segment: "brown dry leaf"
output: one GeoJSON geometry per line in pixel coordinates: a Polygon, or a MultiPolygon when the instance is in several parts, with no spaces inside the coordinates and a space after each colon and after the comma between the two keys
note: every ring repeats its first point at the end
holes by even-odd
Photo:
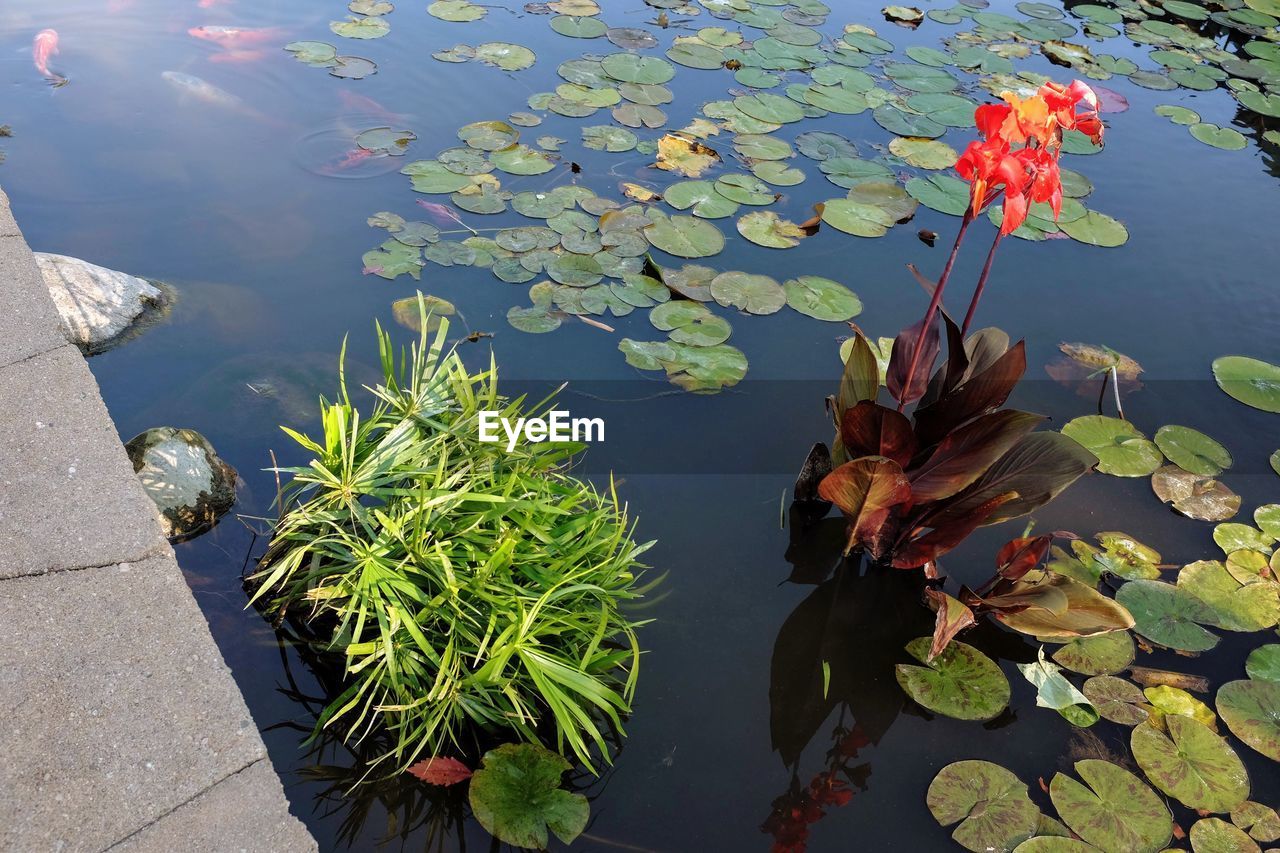
{"type": "Polygon", "coordinates": [[[1207,521],[1224,521],[1236,515],[1241,505],[1241,497],[1219,481],[1189,472],[1174,463],[1160,468],[1152,475],[1151,484],[1154,491],[1161,501],[1171,504],[1176,511],[1192,519],[1207,521]]]}
{"type": "Polygon", "coordinates": [[[697,178],[719,161],[719,156],[715,150],[696,141],[673,133],[668,133],[659,139],[657,143],[658,150],[656,166],[661,169],[674,172],[690,178],[697,178]]]}
{"type": "MultiPolygon", "coordinates": [[[[1078,637],[1087,637],[1132,628],[1134,624],[1133,617],[1122,605],[1092,588],[1065,576],[1045,572],[1042,583],[1059,590],[1065,594],[1067,601],[1066,611],[1058,614],[1046,609],[1031,608],[1015,613],[996,613],[995,617],[1009,628],[1046,640],[1072,639],[1078,637]]],[[[1030,585],[1033,581],[1031,574],[1019,584],[1030,585]]]]}
{"type": "Polygon", "coordinates": [[[643,203],[652,202],[661,200],[661,195],[654,191],[639,184],[629,182],[625,182],[620,185],[623,192],[627,197],[635,201],[643,203]]]}

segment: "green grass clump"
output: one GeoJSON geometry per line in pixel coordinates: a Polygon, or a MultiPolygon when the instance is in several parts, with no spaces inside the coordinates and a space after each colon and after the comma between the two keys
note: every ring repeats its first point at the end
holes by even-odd
{"type": "Polygon", "coordinates": [[[640,597],[637,557],[650,546],[632,541],[633,528],[613,489],[604,494],[567,474],[564,464],[580,446],[546,442],[515,447],[479,441],[478,413],[494,409],[512,420],[526,414],[523,401],[500,397],[492,357],[487,371],[471,375],[454,349],[444,350],[448,323],[442,320],[432,340],[424,312],[421,339],[398,357],[387,332],[377,328],[384,382],[370,389],[377,402],[367,416],[352,405],[341,370],[338,402],[321,401],[323,432],[319,440],[285,429],[314,458],[304,467],[279,469],[293,476],[281,495],[283,513],[257,573],[254,598],[270,615],[300,627],[312,646],[344,662],[346,688],[323,712],[316,730],[339,727],[347,738],[361,739],[380,725],[390,731],[395,747],[381,757],[402,769],[420,758],[473,747],[493,735],[548,742],[591,767],[594,749],[608,760],[605,737],[630,709],[641,656],[633,621],[619,609],[623,602],[640,597]]]}

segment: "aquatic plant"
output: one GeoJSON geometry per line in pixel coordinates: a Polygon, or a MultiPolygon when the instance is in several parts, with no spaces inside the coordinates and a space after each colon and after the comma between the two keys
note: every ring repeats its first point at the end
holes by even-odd
{"type": "Polygon", "coordinates": [[[566,463],[581,446],[548,442],[515,446],[479,441],[478,417],[483,409],[514,419],[527,413],[524,399],[506,400],[498,391],[495,365],[473,375],[445,344],[449,323],[441,319],[432,339],[424,299],[420,338],[398,357],[389,334],[378,328],[383,380],[371,390],[376,404],[364,414],[353,403],[343,378],[336,402],[322,401],[322,434],[319,439],[284,429],[312,458],[306,465],[277,469],[293,477],[281,494],[282,515],[255,576],[253,599],[278,621],[288,619],[315,649],[342,660],[346,688],[327,707],[316,730],[341,728],[357,741],[382,726],[392,734],[394,746],[382,756],[401,769],[421,758],[486,744],[497,735],[536,742],[544,738],[591,768],[595,750],[608,762],[605,734],[628,713],[637,678],[640,651],[633,621],[620,607],[641,595],[637,558],[649,547],[632,541],[633,527],[613,490],[603,493],[567,474],[566,463]]]}
{"type": "Polygon", "coordinates": [[[1004,93],[1006,103],[978,106],[974,118],[983,139],[973,142],[962,156],[957,169],[970,184],[969,204],[938,282],[919,279],[932,294],[923,318],[894,339],[884,383],[897,402],[896,410],[877,403],[881,371],[869,341],[859,333],[848,355],[840,390],[832,406],[839,435],[833,458],[842,463],[821,480],[816,495],[838,506],[849,520],[846,555],[858,548],[901,569],[927,566],[980,526],[1019,517],[1046,503],[1099,461],[1068,436],[1032,432],[1042,417],[1002,407],[1025,370],[1024,346],[997,329],[984,329],[965,339],[991,272],[994,256],[1003,236],[1016,230],[1026,218],[1030,203],[1047,203],[1056,215],[1062,203],[1062,188],[1058,164],[1064,131],[1079,131],[1100,142],[1102,129],[1093,92],[1079,81],[1067,86],[1047,82],[1030,98],[1004,93]],[[957,325],[942,309],[942,300],[961,246],[972,220],[998,198],[1003,198],[1003,217],[961,325],[957,325]],[[941,348],[938,315],[946,329],[948,358],[934,374],[933,367],[941,348]],[[909,420],[902,411],[910,403],[916,404],[909,420]]]}

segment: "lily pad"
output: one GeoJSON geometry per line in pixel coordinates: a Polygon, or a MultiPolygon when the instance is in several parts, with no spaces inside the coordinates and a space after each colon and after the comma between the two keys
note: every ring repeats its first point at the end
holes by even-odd
{"type": "Polygon", "coordinates": [[[1212,367],[1215,378],[1220,388],[1230,396],[1246,405],[1269,412],[1280,413],[1280,366],[1259,360],[1242,356],[1225,356],[1214,360],[1212,367]]]}
{"type": "Polygon", "coordinates": [[[540,849],[547,848],[549,830],[565,844],[571,843],[585,829],[590,810],[586,797],[561,788],[561,777],[572,766],[564,758],[540,746],[529,744],[507,744],[485,754],[480,767],[469,780],[469,800],[476,819],[494,837],[513,846],[540,849]]]}
{"type": "Polygon", "coordinates": [[[724,248],[724,237],[721,231],[710,223],[690,216],[668,216],[657,210],[650,210],[648,215],[652,223],[642,229],[645,236],[653,246],[674,256],[685,258],[701,258],[717,254],[724,248]]]}
{"type": "Polygon", "coordinates": [[[1261,847],[1242,830],[1219,818],[1210,817],[1201,819],[1191,826],[1189,837],[1192,849],[1196,853],[1261,853],[1261,847]]]}
{"type": "Polygon", "coordinates": [[[1238,827],[1248,831],[1250,838],[1263,842],[1272,842],[1280,839],[1280,815],[1272,808],[1253,801],[1247,801],[1231,811],[1231,820],[1238,827]]]}
{"type": "Polygon", "coordinates": [[[752,242],[765,247],[782,249],[795,247],[807,233],[792,221],[780,218],[774,211],[755,211],[742,216],[737,223],[737,229],[741,235],[752,242]]]}
{"type": "Polygon", "coordinates": [[[351,17],[345,21],[334,21],[330,23],[330,30],[341,37],[356,39],[373,39],[380,38],[388,34],[390,30],[390,26],[388,22],[379,17],[351,17]]]}
{"type": "Polygon", "coordinates": [[[1155,643],[1177,650],[1189,652],[1205,652],[1217,645],[1218,637],[1200,625],[1214,619],[1210,607],[1183,588],[1165,582],[1150,580],[1139,580],[1126,583],[1116,594],[1116,600],[1132,614],[1135,621],[1134,631],[1155,643]]]}
{"type": "Polygon", "coordinates": [[[1202,122],[1199,114],[1192,110],[1184,107],[1173,105],[1158,105],[1155,109],[1156,114],[1166,117],[1175,124],[1186,126],[1192,126],[1202,122]]]}
{"type": "Polygon", "coordinates": [[[773,124],[784,124],[797,122],[805,117],[803,108],[793,100],[782,96],[769,93],[759,93],[736,97],[732,103],[737,109],[749,117],[773,124]]]}
{"type": "Polygon", "coordinates": [[[719,273],[711,282],[710,289],[711,294],[718,304],[727,307],[734,307],[747,313],[763,315],[775,313],[786,304],[786,294],[783,288],[773,279],[767,276],[734,271],[719,273]]]}
{"type": "Polygon", "coordinates": [[[638,140],[636,136],[628,130],[610,125],[583,127],[581,132],[584,146],[591,149],[619,153],[628,151],[636,147],[638,140]]]}
{"type": "Polygon", "coordinates": [[[1070,220],[1060,220],[1059,226],[1063,232],[1079,242],[1101,247],[1117,247],[1128,241],[1128,232],[1124,225],[1117,220],[1100,212],[1089,210],[1081,217],[1070,220]]]}
{"type": "Polygon", "coordinates": [[[1188,427],[1172,425],[1159,428],[1154,437],[1155,444],[1169,460],[1187,471],[1207,477],[1215,477],[1233,464],[1231,455],[1221,444],[1203,433],[1188,427]]]}
{"type": "Polygon", "coordinates": [[[1247,549],[1268,553],[1272,552],[1275,538],[1262,530],[1243,523],[1224,523],[1216,526],[1213,535],[1215,543],[1228,555],[1236,551],[1247,549]]]}
{"type": "MultiPolygon", "coordinates": [[[[1007,706],[1010,695],[1009,683],[998,666],[977,649],[965,643],[954,640],[926,666],[896,665],[896,677],[903,690],[913,699],[927,709],[943,715],[966,720],[988,720],[996,716],[1007,706]]],[[[905,646],[908,653],[922,663],[926,662],[932,641],[932,637],[920,637],[905,646]]]]}
{"type": "Polygon", "coordinates": [[[668,61],[655,57],[646,57],[630,53],[616,53],[604,57],[600,63],[604,72],[617,81],[631,83],[656,85],[666,83],[674,77],[675,69],[668,61]]]}
{"type": "Polygon", "coordinates": [[[429,5],[427,9],[428,13],[441,20],[452,22],[468,22],[482,19],[487,13],[487,9],[468,0],[438,0],[429,5]]]}
{"type": "Polygon", "coordinates": [[[1259,647],[1250,652],[1245,664],[1246,673],[1250,679],[1280,682],[1280,644],[1273,643],[1259,647]]]}
{"type": "Polygon", "coordinates": [[[912,177],[906,184],[906,191],[923,205],[939,212],[959,217],[970,207],[970,183],[948,175],[932,175],[928,177],[912,177]]]}
{"type": "Polygon", "coordinates": [[[722,343],[730,337],[732,329],[728,321],[711,312],[703,303],[687,300],[670,300],[658,305],[650,313],[650,321],[655,328],[669,332],[669,338],[673,341],[691,346],[714,346],[722,343]]]}
{"type": "Polygon", "coordinates": [[[1145,774],[1158,788],[1190,808],[1218,812],[1227,812],[1244,802],[1249,794],[1249,780],[1243,764],[1224,739],[1197,720],[1181,715],[1167,715],[1164,721],[1168,731],[1168,736],[1149,724],[1136,726],[1131,737],[1131,746],[1135,759],[1145,774]]]}
{"type": "Polygon", "coordinates": [[[1127,668],[1134,661],[1135,648],[1131,635],[1126,631],[1118,631],[1097,636],[1081,638],[1072,641],[1056,651],[1052,656],[1055,661],[1071,671],[1093,676],[1115,674],[1127,668]]]}
{"type": "Polygon", "coordinates": [[[1198,598],[1208,607],[1209,614],[1200,620],[1206,624],[1227,630],[1247,632],[1265,630],[1280,621],[1280,584],[1259,578],[1256,582],[1243,584],[1229,573],[1222,562],[1203,560],[1188,564],[1179,572],[1177,586],[1198,598]]]}
{"type": "Polygon", "coordinates": [[[787,304],[798,312],[817,319],[834,322],[843,322],[861,313],[863,306],[857,295],[841,284],[826,278],[807,275],[788,280],[783,284],[787,304]]]}
{"type": "Polygon", "coordinates": [[[1192,696],[1188,691],[1164,684],[1144,689],[1143,693],[1152,707],[1152,720],[1156,728],[1164,730],[1165,726],[1163,719],[1165,715],[1180,715],[1192,718],[1206,726],[1216,733],[1218,729],[1216,716],[1209,706],[1192,696]]]}
{"type": "Polygon", "coordinates": [[[1062,433],[1073,439],[1099,457],[1098,472],[1127,477],[1149,476],[1162,464],[1163,458],[1158,448],[1128,421],[1101,415],[1091,415],[1076,418],[1063,426],[1062,433]]]}
{"type": "Polygon", "coordinates": [[[843,199],[825,201],[821,219],[836,229],[855,236],[870,238],[883,236],[896,222],[896,217],[879,206],[843,199]]]}
{"type": "Polygon", "coordinates": [[[1280,761],[1280,682],[1249,680],[1240,680],[1224,684],[1217,693],[1216,704],[1218,714],[1234,734],[1253,749],[1275,761],[1280,761]]]}
{"type": "Polygon", "coordinates": [[[1036,832],[1040,815],[1039,809],[1029,798],[1026,786],[1015,774],[1000,766],[986,761],[966,760],[952,763],[941,769],[928,788],[926,803],[932,815],[944,827],[959,822],[952,834],[952,839],[968,850],[983,853],[987,851],[1009,851],[1036,832]]]}
{"type": "Polygon", "coordinates": [[[946,169],[956,164],[959,154],[952,147],[936,139],[926,139],[907,137],[900,137],[890,141],[889,151],[912,166],[930,170],[946,169]]]}
{"type": "Polygon", "coordinates": [[[555,159],[548,153],[530,148],[522,143],[490,153],[490,160],[498,169],[509,174],[524,176],[538,175],[549,171],[555,167],[555,159]]]}
{"type": "Polygon", "coordinates": [[[1110,675],[1090,677],[1083,685],[1082,692],[1097,709],[1103,718],[1122,725],[1135,726],[1147,720],[1150,712],[1145,708],[1146,698],[1142,691],[1130,682],[1110,675]]]}
{"type": "Polygon", "coordinates": [[[1241,498],[1219,481],[1188,472],[1176,465],[1165,465],[1152,475],[1152,487],[1157,496],[1180,513],[1194,519],[1208,521],[1224,521],[1233,517],[1240,508],[1241,498]]]}
{"type": "Polygon", "coordinates": [[[890,132],[904,137],[937,138],[945,133],[947,127],[927,116],[910,113],[890,104],[883,104],[873,109],[873,119],[882,127],[890,132]]]}
{"type": "Polygon", "coordinates": [[[1201,123],[1192,125],[1188,128],[1191,135],[1196,139],[1201,142],[1219,149],[1232,151],[1244,149],[1247,145],[1247,139],[1239,132],[1230,128],[1225,128],[1209,123],[1201,123]]]}
{"type": "Polygon", "coordinates": [[[335,47],[327,43],[316,41],[295,41],[285,45],[283,49],[290,53],[299,61],[314,67],[332,67],[335,63],[337,52],[335,47]]]}
{"type": "Polygon", "coordinates": [[[1155,853],[1165,846],[1172,836],[1172,817],[1168,809],[1156,794],[1135,775],[1109,762],[1096,759],[1086,759],[1075,763],[1075,769],[1087,785],[1061,773],[1055,774],[1050,784],[1050,796],[1062,820],[1083,840],[1104,850],[1123,850],[1132,853],[1155,853]]]}
{"type": "Polygon", "coordinates": [[[714,183],[709,181],[685,181],[668,186],[662,198],[671,206],[679,210],[690,210],[697,217],[711,219],[732,216],[739,208],[739,204],[727,198],[716,190],[714,183]]]}

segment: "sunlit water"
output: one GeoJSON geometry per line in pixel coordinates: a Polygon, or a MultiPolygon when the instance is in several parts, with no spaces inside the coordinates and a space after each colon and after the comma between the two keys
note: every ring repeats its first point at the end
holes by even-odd
{"type": "MultiPolygon", "coordinates": [[[[393,326],[389,305],[416,285],[361,275],[360,255],[383,239],[364,219],[380,209],[415,218],[414,196],[391,158],[326,175],[356,131],[393,121],[418,133],[408,159],[435,156],[463,124],[526,109],[529,94],[554,88],[560,61],[613,47],[559,37],[515,2],[493,5],[483,23],[459,25],[430,18],[417,2],[400,4],[386,39],[351,43],[330,34],[326,23],[346,16],[342,2],[236,0],[201,9],[194,0],[6,0],[0,10],[0,123],[14,127],[0,177],[31,245],[175,283],[181,298],[172,321],[90,362],[123,437],[166,423],[201,430],[244,478],[237,512],[265,516],[274,493],[267,450],[293,458],[277,423],[314,428],[314,394],[332,389],[336,350],[349,331],[354,369],[373,364],[372,321],[393,326]],[[337,80],[277,49],[289,39],[318,39],[378,61],[380,73],[362,81],[337,80]],[[492,39],[533,47],[538,64],[520,73],[433,61],[431,51],[492,39]],[[278,27],[279,35],[254,62],[213,62],[217,48],[186,33],[201,24],[278,27]],[[60,32],[65,88],[49,88],[31,66],[30,39],[47,26],[60,32]],[[197,75],[240,99],[237,105],[207,104],[168,83],[165,70],[197,75]]],[[[922,717],[894,683],[892,668],[906,639],[928,632],[931,617],[895,579],[862,581],[851,591],[786,583],[788,532],[779,528],[779,500],[811,442],[830,438],[820,400],[837,374],[836,343],[846,330],[792,313],[734,319],[734,342],[752,361],[748,381],[730,394],[692,398],[629,368],[615,349],[619,336],[653,337],[643,311],[611,321],[617,335],[574,322],[552,335],[526,336],[506,326],[506,308],[525,303],[525,287],[500,283],[485,269],[426,267],[421,288],[455,302],[467,329],[488,332],[506,379],[599,381],[568,401],[575,413],[608,415],[608,443],[588,459],[593,473],[615,468],[644,537],[660,540],[650,559],[668,578],[648,629],[639,697],[617,765],[593,790],[593,821],[580,849],[767,850],[760,825],[793,778],[770,739],[771,660],[777,705],[788,710],[776,733],[802,784],[824,767],[839,718],[804,679],[824,657],[844,661],[832,676],[869,742],[850,763],[858,794],[813,827],[809,849],[948,849],[951,843],[925,810],[924,791],[937,769],[958,758],[989,757],[1034,784],[1064,767],[1071,726],[1042,708],[1012,663],[1034,659],[1034,644],[990,629],[973,640],[1002,661],[1015,688],[1012,711],[988,726],[922,717]],[[806,644],[805,627],[829,618],[837,651],[806,644]],[[799,633],[778,635],[794,610],[799,633]]],[[[1094,411],[1094,401],[1054,386],[1042,371],[1063,339],[1107,343],[1143,363],[1147,389],[1127,399],[1127,415],[1149,434],[1166,422],[1199,427],[1229,446],[1238,463],[1223,479],[1252,507],[1280,497],[1280,483],[1264,460],[1280,443],[1273,417],[1235,404],[1211,384],[1209,362],[1231,352],[1277,361],[1280,190],[1273,150],[1219,151],[1151,113],[1157,103],[1192,105],[1206,121],[1231,126],[1236,104],[1225,92],[1152,92],[1118,77],[1108,82],[1132,107],[1110,117],[1106,152],[1071,162],[1096,185],[1088,205],[1127,222],[1132,237],[1122,249],[1098,250],[1067,240],[1006,242],[980,320],[1028,340],[1029,380],[1013,402],[1065,419],[1094,411]]],[[[300,744],[318,709],[316,679],[246,603],[239,574],[263,544],[231,516],[213,532],[177,549],[183,569],[261,729],[294,808],[326,849],[400,847],[484,848],[488,836],[441,803],[430,809],[413,782],[388,795],[418,801],[411,814],[337,796],[351,778],[317,782],[317,764],[350,765],[341,747],[310,755],[300,744]]],[[[728,229],[729,247],[710,264],[787,278],[799,272],[831,276],[856,290],[867,306],[857,323],[883,336],[918,318],[926,300],[903,264],[936,271],[957,221],[921,207],[913,223],[867,241],[828,230],[785,253],[752,246],[728,229]],[[943,235],[932,251],[914,237],[920,227],[943,235]]],[[[1217,556],[1208,525],[1175,518],[1155,500],[1146,481],[1091,476],[1037,516],[1039,530],[1127,530],[1178,563],[1217,556]]],[[[649,157],[581,150],[578,121],[551,114],[534,133],[561,136],[586,185],[612,195],[619,180],[647,176],[649,157]]],[[[954,30],[929,22],[913,33],[881,21],[878,2],[836,3],[827,32],[861,20],[898,44],[932,44],[954,30]]],[[[669,127],[680,127],[734,83],[727,73],[679,70],[669,127]]],[[[1140,663],[1204,672],[1217,683],[1242,676],[1242,657],[1259,639],[1232,635],[1206,660],[1140,655],[1140,663]]],[[[1021,527],[982,531],[944,562],[949,573],[973,584],[989,574],[995,549],[1021,527]]],[[[809,179],[774,209],[798,221],[834,190],[809,163],[809,179]]],[[[869,114],[803,122],[801,129],[833,129],[855,140],[888,141],[869,114]]],[[[1275,765],[1242,748],[1258,800],[1275,802],[1280,791],[1275,765]]],[[[654,10],[611,0],[603,5],[610,24],[640,26],[654,10]]],[[[503,180],[512,191],[548,186],[556,173],[503,180]]],[[[1094,729],[1122,754],[1128,732],[1105,722],[1094,729]]],[[[972,247],[955,279],[972,281],[982,252],[972,247]]],[[[1140,58],[1146,50],[1115,39],[1106,48],[1140,58]]],[[[1033,57],[1018,67],[1066,74],[1033,57]]],[[[947,141],[960,148],[968,132],[952,130],[947,141]]],[[[665,45],[677,31],[654,30],[665,45]]]]}

